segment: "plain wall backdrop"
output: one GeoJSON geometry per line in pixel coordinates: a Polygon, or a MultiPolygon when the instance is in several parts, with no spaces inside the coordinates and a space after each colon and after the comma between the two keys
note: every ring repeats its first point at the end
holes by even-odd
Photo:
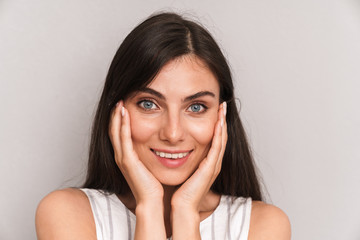
{"type": "Polygon", "coordinates": [[[205,25],[218,41],[229,61],[233,72],[237,94],[241,103],[241,116],[246,126],[255,157],[268,191],[268,201],[282,208],[289,215],[294,240],[311,239],[360,239],[360,173],[360,114],[359,110],[360,94],[360,2],[353,0],[244,0],[229,1],[209,0],[158,1],[77,0],[0,0],[0,226],[0,240],[36,239],[34,220],[37,204],[49,192],[59,188],[81,185],[85,172],[91,123],[108,68],[118,46],[133,27],[154,12],[160,10],[171,10],[193,16],[205,25]]]}

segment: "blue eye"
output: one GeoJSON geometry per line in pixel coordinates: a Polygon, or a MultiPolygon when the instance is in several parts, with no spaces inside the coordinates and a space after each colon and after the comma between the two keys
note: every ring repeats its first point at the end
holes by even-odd
{"type": "Polygon", "coordinates": [[[197,113],[205,111],[207,109],[201,104],[194,104],[190,106],[189,109],[192,113],[193,112],[197,113]]]}
{"type": "Polygon", "coordinates": [[[155,109],[156,107],[156,105],[152,102],[148,100],[144,100],[140,102],[139,105],[146,110],[148,110],[155,109]]]}

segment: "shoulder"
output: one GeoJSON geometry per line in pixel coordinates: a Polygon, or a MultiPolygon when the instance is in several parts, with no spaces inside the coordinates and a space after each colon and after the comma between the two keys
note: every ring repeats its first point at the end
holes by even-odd
{"type": "Polygon", "coordinates": [[[289,219],[287,215],[279,208],[275,206],[259,201],[252,201],[252,208],[249,233],[249,240],[261,240],[265,239],[269,240],[273,239],[280,240],[290,240],[291,236],[291,228],[289,219]]]}
{"type": "Polygon", "coordinates": [[[59,190],[52,192],[43,198],[40,202],[36,211],[36,228],[38,239],[47,239],[51,238],[60,239],[96,239],[96,234],[95,225],[90,204],[88,199],[85,193],[78,189],[66,188],[68,189],[59,190]]]}

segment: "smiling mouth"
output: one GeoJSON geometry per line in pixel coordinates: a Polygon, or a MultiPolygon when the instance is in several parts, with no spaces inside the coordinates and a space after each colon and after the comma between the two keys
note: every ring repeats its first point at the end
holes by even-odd
{"type": "Polygon", "coordinates": [[[192,151],[191,149],[191,151],[175,153],[171,153],[167,152],[159,151],[152,149],[150,150],[153,152],[158,156],[164,158],[172,159],[176,159],[183,158],[190,154],[192,151]]]}

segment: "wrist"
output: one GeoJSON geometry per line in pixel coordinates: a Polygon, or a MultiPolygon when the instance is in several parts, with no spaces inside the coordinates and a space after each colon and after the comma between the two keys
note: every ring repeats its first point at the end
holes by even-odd
{"type": "Polygon", "coordinates": [[[137,216],[156,215],[156,216],[160,215],[163,216],[164,214],[164,205],[162,200],[157,200],[153,199],[150,201],[145,201],[136,203],[135,214],[137,216]]]}
{"type": "Polygon", "coordinates": [[[151,201],[153,202],[142,202],[137,204],[135,210],[136,220],[135,235],[135,239],[152,239],[156,240],[161,239],[166,239],[166,234],[164,220],[164,211],[163,202],[151,201]]]}
{"type": "Polygon", "coordinates": [[[175,208],[171,210],[172,225],[173,237],[174,240],[183,239],[200,239],[200,215],[198,211],[196,211],[189,209],[188,209],[175,208]]]}
{"type": "Polygon", "coordinates": [[[189,228],[195,227],[194,229],[198,228],[200,224],[200,216],[199,211],[195,210],[196,209],[177,208],[173,207],[171,211],[171,215],[173,226],[173,228],[177,226],[181,226],[186,227],[184,226],[191,227],[189,228]]]}
{"type": "Polygon", "coordinates": [[[173,219],[179,219],[190,220],[195,223],[200,223],[200,215],[199,211],[195,209],[175,207],[172,207],[171,214],[173,219]]]}

